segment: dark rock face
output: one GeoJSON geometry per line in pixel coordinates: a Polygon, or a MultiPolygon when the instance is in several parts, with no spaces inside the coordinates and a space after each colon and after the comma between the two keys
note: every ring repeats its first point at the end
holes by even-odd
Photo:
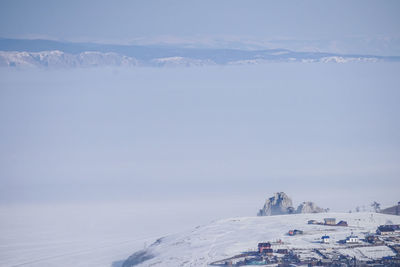
{"type": "Polygon", "coordinates": [[[155,257],[153,254],[152,254],[147,250],[141,250],[137,252],[136,252],[129,257],[122,265],[122,267],[129,267],[137,265],[142,263],[155,257]]]}
{"type": "Polygon", "coordinates": [[[275,193],[273,197],[269,198],[264,205],[264,207],[259,211],[258,216],[264,216],[277,215],[293,213],[294,209],[293,207],[292,200],[283,192],[277,192],[279,193],[275,193]]]}

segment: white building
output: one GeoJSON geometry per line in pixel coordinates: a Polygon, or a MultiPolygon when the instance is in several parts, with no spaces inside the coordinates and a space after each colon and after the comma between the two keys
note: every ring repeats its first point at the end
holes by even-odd
{"type": "Polygon", "coordinates": [[[350,235],[350,236],[346,238],[345,243],[359,243],[359,239],[358,236],[352,235],[350,235]]]}
{"type": "Polygon", "coordinates": [[[322,243],[326,244],[330,242],[330,237],[326,235],[321,237],[322,241],[322,243]]]}

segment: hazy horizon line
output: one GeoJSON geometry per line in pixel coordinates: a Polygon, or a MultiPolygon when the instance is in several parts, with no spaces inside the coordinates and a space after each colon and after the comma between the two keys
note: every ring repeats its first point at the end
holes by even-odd
{"type": "MultiPolygon", "coordinates": [[[[211,49],[222,50],[227,49],[249,51],[276,50],[286,50],[295,52],[331,53],[345,55],[358,54],[362,55],[386,57],[391,57],[400,56],[400,53],[364,52],[346,51],[346,49],[340,49],[335,46],[342,42],[342,45],[349,45],[340,40],[322,38],[316,39],[300,39],[287,37],[267,38],[256,38],[248,36],[202,36],[184,37],[171,35],[148,37],[139,37],[124,39],[100,39],[83,37],[71,38],[59,38],[53,36],[32,34],[34,35],[12,36],[0,36],[0,39],[7,40],[51,41],[60,43],[79,44],[111,45],[126,46],[143,46],[166,47],[174,47],[186,49],[211,49]]],[[[400,37],[390,37],[380,36],[374,37],[352,36],[347,39],[362,41],[368,39],[368,41],[377,40],[384,42],[398,41],[400,44],[400,37]]]]}

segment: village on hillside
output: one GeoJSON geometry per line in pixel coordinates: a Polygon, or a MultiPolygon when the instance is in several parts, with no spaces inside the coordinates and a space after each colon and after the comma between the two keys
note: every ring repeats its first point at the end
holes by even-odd
{"type": "MultiPolygon", "coordinates": [[[[296,248],[292,247],[281,240],[275,241],[261,242],[256,245],[254,249],[231,257],[210,263],[213,266],[247,266],[251,265],[292,266],[306,265],[311,266],[400,266],[400,224],[394,225],[381,225],[377,227],[376,232],[363,235],[363,236],[351,234],[340,240],[333,240],[329,235],[325,234],[321,230],[320,246],[311,248],[296,248]],[[388,252],[394,256],[385,256],[379,257],[379,254],[388,254],[388,252]],[[361,258],[357,255],[361,253],[361,258]]],[[[336,218],[325,218],[324,222],[308,221],[308,224],[314,224],[323,225],[329,227],[348,227],[346,220],[335,223],[336,218]]],[[[287,235],[291,236],[306,235],[307,231],[295,229],[288,231],[287,235]]]]}
{"type": "MultiPolygon", "coordinates": [[[[306,235],[314,235],[319,239],[311,241],[309,246],[300,247],[291,243],[291,239],[281,240],[264,240],[254,243],[254,248],[236,255],[210,263],[211,266],[248,266],[252,265],[273,266],[380,266],[400,266],[400,224],[389,223],[382,225],[377,225],[375,232],[370,231],[366,232],[360,231],[361,228],[356,220],[356,225],[351,225],[345,220],[339,218],[327,217],[321,221],[313,220],[304,221],[304,229],[288,229],[284,235],[293,238],[299,238],[303,240],[306,235]],[[336,233],[336,238],[328,233],[336,233]],[[342,236],[338,240],[337,236],[342,236]]],[[[277,203],[291,203],[283,193],[277,193],[278,195],[268,200],[262,212],[266,213],[265,210],[277,210],[277,203]]],[[[380,213],[395,215],[399,215],[400,206],[400,202],[395,206],[382,210],[380,213]]],[[[370,218],[373,222],[373,213],[371,213],[370,218]]]]}

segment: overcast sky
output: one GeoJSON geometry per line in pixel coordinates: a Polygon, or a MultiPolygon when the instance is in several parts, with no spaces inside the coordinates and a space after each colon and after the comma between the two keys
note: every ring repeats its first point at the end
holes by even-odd
{"type": "Polygon", "coordinates": [[[150,43],[154,42],[181,43],[193,42],[206,45],[227,46],[235,42],[252,44],[256,47],[279,47],[301,50],[320,50],[351,53],[358,52],[391,55],[400,55],[399,47],[400,5],[399,1],[373,1],[369,0],[351,1],[248,1],[223,0],[217,1],[186,1],[166,0],[134,1],[130,0],[108,1],[101,0],[95,1],[76,0],[66,1],[42,0],[33,1],[27,0],[2,0],[0,4],[0,37],[35,38],[39,37],[75,41],[120,42],[150,43]]]}

